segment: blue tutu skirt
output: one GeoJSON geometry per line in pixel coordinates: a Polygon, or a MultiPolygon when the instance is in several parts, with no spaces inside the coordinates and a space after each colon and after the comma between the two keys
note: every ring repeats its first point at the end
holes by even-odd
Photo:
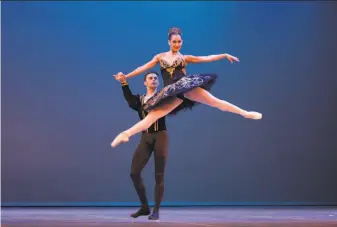
{"type": "Polygon", "coordinates": [[[143,109],[148,112],[162,105],[171,101],[175,98],[178,98],[184,100],[181,104],[167,115],[174,115],[183,110],[191,109],[199,103],[190,100],[184,97],[184,93],[185,93],[197,87],[200,87],[208,91],[209,91],[215,82],[217,78],[217,74],[195,74],[193,75],[185,76],[170,84],[166,86],[156,93],[143,105],[143,109]]]}

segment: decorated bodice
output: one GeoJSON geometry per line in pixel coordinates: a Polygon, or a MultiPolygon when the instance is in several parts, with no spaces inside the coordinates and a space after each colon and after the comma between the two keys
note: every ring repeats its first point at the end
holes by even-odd
{"type": "Polygon", "coordinates": [[[167,61],[164,59],[160,59],[160,68],[162,76],[164,82],[164,86],[171,84],[185,76],[186,76],[185,73],[186,64],[183,58],[181,57],[177,57],[173,62],[171,65],[168,61],[167,61]]]}

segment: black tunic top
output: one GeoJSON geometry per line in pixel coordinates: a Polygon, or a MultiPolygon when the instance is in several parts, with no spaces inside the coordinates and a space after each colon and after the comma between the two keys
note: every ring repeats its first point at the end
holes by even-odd
{"type": "MultiPolygon", "coordinates": [[[[130,108],[138,112],[139,118],[142,120],[149,113],[142,109],[143,104],[145,95],[136,95],[132,94],[127,82],[123,82],[125,83],[122,83],[122,89],[124,97],[126,100],[130,108]]],[[[148,133],[152,133],[160,131],[166,130],[166,127],[165,116],[156,121],[145,131],[144,132],[148,133]]]]}

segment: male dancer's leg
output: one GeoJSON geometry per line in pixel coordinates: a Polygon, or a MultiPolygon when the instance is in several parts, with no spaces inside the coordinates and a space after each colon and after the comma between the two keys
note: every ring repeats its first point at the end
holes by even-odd
{"type": "Polygon", "coordinates": [[[148,162],[150,158],[153,149],[152,148],[149,143],[149,138],[146,138],[150,135],[148,134],[142,134],[140,143],[137,148],[133,155],[131,167],[131,171],[130,175],[137,193],[140,201],[141,203],[141,208],[136,212],[130,215],[132,217],[136,218],[142,215],[149,215],[150,211],[147,198],[146,195],[146,191],[141,174],[142,171],[145,166],[148,162]]]}
{"type": "Polygon", "coordinates": [[[165,168],[168,156],[168,136],[166,131],[162,131],[157,134],[156,139],[154,150],[155,162],[155,180],[156,184],[155,185],[155,205],[153,211],[153,212],[149,217],[149,219],[155,220],[159,219],[159,210],[161,202],[163,198],[164,192],[164,178],[165,168]]]}

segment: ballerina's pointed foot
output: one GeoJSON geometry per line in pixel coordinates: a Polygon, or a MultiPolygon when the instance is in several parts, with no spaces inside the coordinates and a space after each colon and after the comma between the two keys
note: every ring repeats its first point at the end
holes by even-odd
{"type": "Polygon", "coordinates": [[[119,144],[123,143],[127,143],[129,140],[129,134],[127,132],[123,132],[121,133],[112,141],[111,146],[113,148],[117,147],[119,144]]]}
{"type": "Polygon", "coordinates": [[[243,118],[244,117],[249,119],[258,120],[262,119],[262,114],[258,112],[252,111],[247,111],[243,114],[243,118]]]}

